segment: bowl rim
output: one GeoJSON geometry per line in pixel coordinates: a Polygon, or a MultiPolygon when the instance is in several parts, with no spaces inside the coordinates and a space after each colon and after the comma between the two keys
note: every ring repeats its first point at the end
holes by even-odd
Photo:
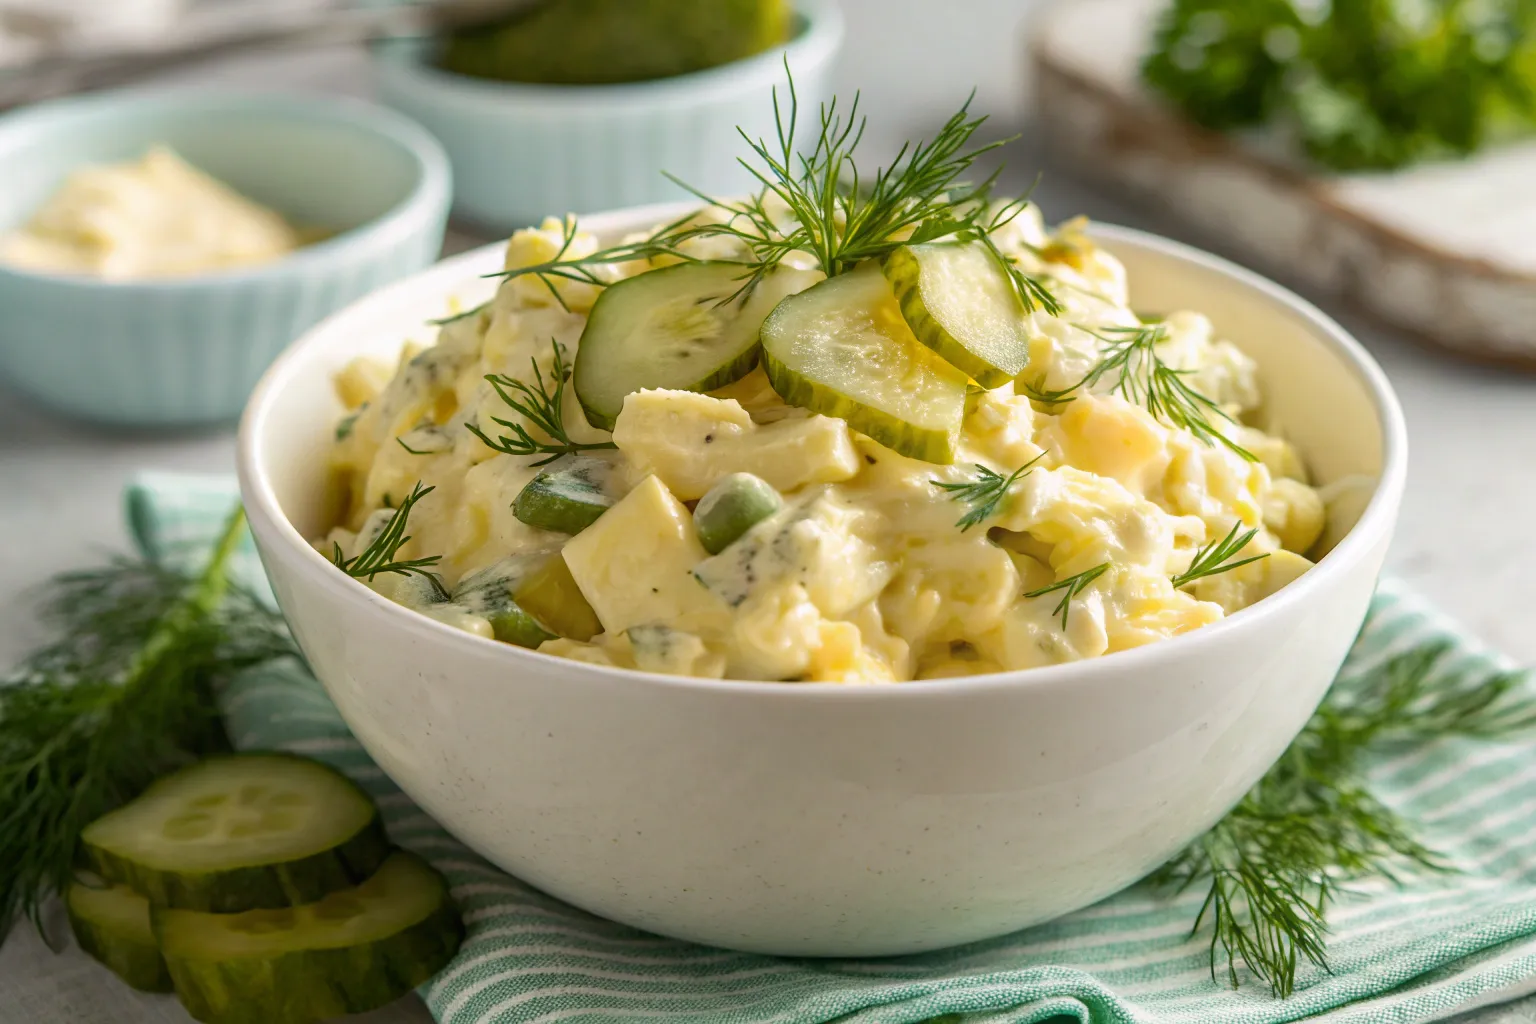
{"type": "Polygon", "coordinates": [[[355,98],[290,91],[270,91],[216,87],[189,92],[182,88],[157,84],[50,100],[0,115],[0,148],[15,133],[54,129],[61,121],[65,130],[85,130],[100,118],[141,111],[258,113],[300,122],[342,125],[392,144],[415,161],[415,180],[406,194],[380,215],[264,264],[215,270],[176,277],[113,279],[86,274],[34,271],[0,262],[0,278],[9,277],[26,286],[86,290],[140,291],[160,294],[207,289],[293,277],[326,266],[336,258],[394,249],[403,238],[418,231],[423,219],[446,214],[452,193],[450,164],[442,145],[425,129],[402,113],[355,98]]]}
{"type": "Polygon", "coordinates": [[[487,79],[445,71],[422,58],[433,37],[400,37],[378,41],[369,47],[370,62],[376,73],[419,84],[443,94],[453,94],[480,101],[524,100],[539,107],[590,107],[594,104],[637,104],[683,97],[698,99],[702,94],[735,92],[781,82],[786,64],[822,63],[840,48],[846,30],[841,9],[831,0],[794,0],[795,13],[804,20],[804,29],[781,45],[727,63],[680,74],[632,82],[589,84],[526,83],[487,79]]]}
{"type": "MultiPolygon", "coordinates": [[[[1218,643],[1229,636],[1257,629],[1353,571],[1376,544],[1391,537],[1406,484],[1408,436],[1401,406],[1382,368],[1347,330],[1312,303],[1270,279],[1196,247],[1141,230],[1094,221],[1089,232],[1100,239],[1157,251],[1226,277],[1276,304],[1276,315],[1294,315],[1337,356],[1368,394],[1382,435],[1382,465],[1372,496],[1356,522],[1334,548],[1303,576],[1265,599],[1202,628],[1114,654],[1062,664],[968,676],[878,684],[710,679],[652,673],[561,658],[463,632],[396,603],[340,573],[288,520],[263,469],[268,408],[283,392],[285,379],[306,367],[309,349],[332,332],[354,308],[412,288],[424,274],[450,275],[450,268],[473,266],[504,247],[500,242],[468,251],[362,299],[312,328],[273,362],[253,392],[240,423],[237,441],[237,466],[241,494],[254,531],[297,556],[297,569],[332,600],[359,602],[383,618],[381,628],[410,630],[424,641],[468,644],[484,657],[501,660],[509,671],[533,671],[557,661],[561,669],[632,685],[747,697],[773,695],[783,700],[925,700],[1016,687],[1051,689],[1157,670],[1181,659],[1194,645],[1218,643]]],[[[693,203],[670,203],[605,212],[587,219],[664,220],[693,203]]]]}

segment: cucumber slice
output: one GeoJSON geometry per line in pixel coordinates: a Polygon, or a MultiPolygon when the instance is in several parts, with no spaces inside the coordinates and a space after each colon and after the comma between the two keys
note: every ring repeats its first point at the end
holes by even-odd
{"type": "Polygon", "coordinates": [[[557,634],[543,625],[514,599],[514,591],[543,561],[559,555],[514,556],[493,564],[463,579],[453,594],[454,604],[490,621],[496,640],[535,650],[544,641],[555,639],[557,634]]]}
{"type": "Polygon", "coordinates": [[[701,544],[712,555],[717,554],[743,535],[757,523],[777,512],[783,505],[783,499],[777,490],[760,478],[749,473],[734,473],[722,479],[700,498],[694,511],[695,525],[701,544]]]}
{"type": "Polygon", "coordinates": [[[759,331],[765,317],[781,299],[814,280],[806,271],[782,270],[771,274],[746,298],[720,304],[741,289],[747,270],[740,263],[711,261],[680,264],[643,273],[606,288],[592,308],[578,347],[572,385],[591,425],[611,431],[627,395],[649,388],[704,392],[735,382],[757,366],[759,331]]]}
{"type": "Polygon", "coordinates": [[[904,320],[893,291],[877,265],[868,262],[850,273],[829,279],[780,303],[762,326],[763,363],[771,384],[787,403],[844,419],[850,426],[899,453],[928,462],[948,464],[954,461],[964,413],[967,376],[918,343],[904,320]]]}
{"type": "Polygon", "coordinates": [[[316,902],[290,908],[254,910],[238,914],[214,914],[156,907],[153,912],[154,928],[181,1003],[194,1018],[212,1024],[304,1024],[384,1006],[431,978],[454,956],[465,930],[441,875],[411,853],[394,852],[372,877],[356,886],[331,893],[316,902]]]}
{"type": "Polygon", "coordinates": [[[575,456],[556,463],[541,471],[516,497],[513,506],[514,516],[523,523],[541,529],[574,535],[591,525],[617,500],[610,488],[613,471],[610,463],[593,457],[575,456]]]}
{"type": "Polygon", "coordinates": [[[387,855],[388,845],[378,813],[366,794],[342,774],[319,762],[277,752],[213,757],[157,781],[137,799],[89,824],[81,834],[82,850],[90,867],[110,882],[128,885],[157,905],[223,913],[301,904],[354,884],[372,874],[387,855]]]}
{"type": "Polygon", "coordinates": [[[904,317],[916,338],[985,389],[997,388],[1017,376],[1028,361],[1028,335],[1024,313],[1006,273],[986,246],[977,241],[906,245],[892,252],[883,263],[883,272],[892,285],[904,317]]]}
{"type": "Polygon", "coordinates": [[[106,966],[132,988],[149,992],[172,992],[172,981],[152,931],[149,903],[144,897],[125,886],[89,886],[77,881],[70,885],[65,896],[65,907],[78,944],[83,951],[106,966]]]}

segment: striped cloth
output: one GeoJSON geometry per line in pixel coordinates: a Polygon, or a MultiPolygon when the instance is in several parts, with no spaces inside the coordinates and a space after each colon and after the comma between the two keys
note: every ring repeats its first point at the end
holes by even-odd
{"type": "MultiPolygon", "coordinates": [[[[967,1021],[1108,1024],[1269,1024],[1304,1018],[1363,1023],[1429,1021],[1536,990],[1536,760],[1528,744],[1446,740],[1374,763],[1370,777],[1378,796],[1422,825],[1422,836],[1460,869],[1459,873],[1411,878],[1404,888],[1364,885],[1331,912],[1330,973],[1304,968],[1293,997],[1281,1002],[1253,979],[1236,992],[1211,981],[1207,935],[1188,932],[1202,894],[1163,898],[1138,887],[1045,926],[962,948],[894,960],[805,961],[735,953],[665,939],[592,917],[509,877],[468,851],[399,792],[356,743],[317,683],[292,664],[252,672],[222,695],[228,730],[239,748],[281,748],[328,761],[352,776],[380,802],[392,839],[429,859],[447,876],[468,924],[468,938],[454,962],[421,991],[434,1016],[445,1024],[490,1024],[662,1020],[687,1024],[902,1024],[968,1013],[967,1021]]],[[[141,480],[129,495],[130,521],[144,550],[173,554],[206,545],[233,504],[233,484],[227,480],[158,476],[141,480]]],[[[1427,640],[1447,636],[1458,645],[1445,670],[1508,668],[1412,595],[1387,583],[1337,685],[1343,686],[1390,655],[1427,640]]],[[[262,578],[249,548],[240,569],[250,581],[262,578]]]]}

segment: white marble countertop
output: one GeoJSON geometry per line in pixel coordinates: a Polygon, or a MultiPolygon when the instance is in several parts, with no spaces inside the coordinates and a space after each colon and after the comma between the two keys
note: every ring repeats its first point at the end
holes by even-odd
{"type": "MultiPolygon", "coordinates": [[[[1536,604],[1536,581],[1526,519],[1536,508],[1536,378],[1460,364],[1345,317],[1390,376],[1407,412],[1412,451],[1407,494],[1387,570],[1413,584],[1482,639],[1523,663],[1536,663],[1536,635],[1525,616],[1536,604]]],[[[120,493],[132,473],[143,468],[230,473],[234,438],[227,429],[194,436],[150,434],[67,423],[0,389],[0,617],[0,666],[12,664],[39,637],[27,596],[51,575],[126,549],[120,493]]],[[[0,951],[0,1024],[129,1024],[189,1021],[172,1000],[131,993],[72,950],[59,957],[47,952],[27,928],[19,928],[0,951]]],[[[337,52],[241,62],[195,72],[195,79],[365,92],[357,54],[337,52]]],[[[875,116],[901,112],[870,143],[902,137],[954,107],[931,80],[900,86],[861,49],[843,70],[850,85],[881,75],[889,87],[872,95],[875,116]]],[[[1080,213],[1175,234],[1155,216],[1091,193],[1048,166],[1037,196],[1049,219],[1080,213]]],[[[980,101],[1001,113],[1003,122],[1019,119],[1018,90],[1009,56],[1017,37],[999,31],[994,73],[984,81],[980,101]]],[[[917,12],[923,0],[848,0],[852,30],[891,37],[891,18],[917,12]]],[[[1013,186],[1027,185],[1042,160],[1027,136],[1010,153],[1013,186]]],[[[1536,1003],[1478,1013],[1479,1024],[1536,1024],[1536,1003]]],[[[429,1020],[419,1004],[410,1000],[358,1020],[379,1024],[429,1020]]],[[[1003,0],[961,0],[1012,20],[1018,7],[1003,0]]],[[[957,66],[939,77],[942,86],[973,72],[957,66]]]]}

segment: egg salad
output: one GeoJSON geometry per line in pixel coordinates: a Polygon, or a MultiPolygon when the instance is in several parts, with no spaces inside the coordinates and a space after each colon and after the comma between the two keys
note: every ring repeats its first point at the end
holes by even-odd
{"type": "Polygon", "coordinates": [[[19,268],[50,273],[87,274],[113,280],[176,277],[272,262],[298,249],[306,239],[279,214],[243,196],[190,164],[165,146],[154,146],[139,160],[78,168],[55,193],[22,227],[0,238],[0,261],[19,268]]]}
{"type": "Polygon", "coordinates": [[[1295,448],[1250,424],[1262,410],[1262,384],[1254,362],[1195,311],[1138,312],[1128,306],[1125,269],[1076,221],[1049,232],[1030,205],[970,214],[982,231],[898,229],[877,254],[831,267],[808,244],[764,262],[753,239],[791,236],[783,211],[759,200],[744,232],[742,206],[717,207],[604,251],[572,218],[517,232],[507,245],[504,280],[492,301],[444,320],[431,347],[407,349],[397,366],[358,359],[336,381],[349,414],[338,428],[333,460],[348,495],[344,521],[318,544],[342,569],[391,599],[467,632],[594,664],[690,676],[813,682],[881,683],[1019,670],[1103,656],[1198,629],[1263,599],[1307,571],[1327,513],[1295,448]]]}

